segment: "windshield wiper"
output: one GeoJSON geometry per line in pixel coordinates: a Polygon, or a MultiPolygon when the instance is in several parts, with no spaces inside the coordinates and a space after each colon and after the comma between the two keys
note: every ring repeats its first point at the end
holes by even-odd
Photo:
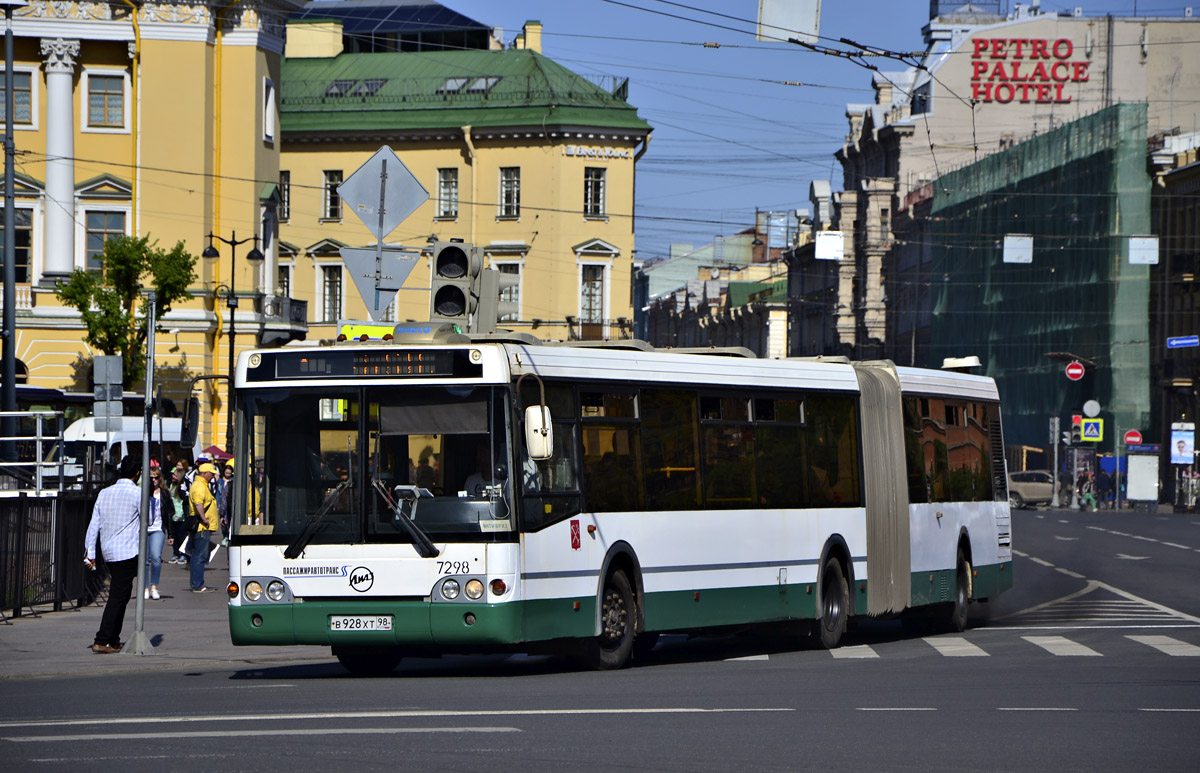
{"type": "Polygon", "coordinates": [[[399,504],[388,489],[378,478],[372,477],[372,485],[395,515],[396,519],[408,533],[418,553],[425,558],[432,558],[437,556],[441,553],[414,521],[417,505],[417,500],[422,497],[433,497],[432,493],[426,489],[415,486],[400,485],[395,487],[395,491],[407,501],[411,503],[412,518],[405,514],[399,504]]]}
{"type": "Polygon", "coordinates": [[[343,492],[352,486],[352,478],[348,477],[331,490],[320,507],[308,520],[302,529],[287,547],[283,556],[288,559],[294,559],[298,557],[317,532],[317,527],[324,521],[324,517],[338,500],[343,492]]]}

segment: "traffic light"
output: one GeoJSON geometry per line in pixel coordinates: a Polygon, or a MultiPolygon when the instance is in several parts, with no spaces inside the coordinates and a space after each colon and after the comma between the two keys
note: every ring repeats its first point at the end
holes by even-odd
{"type": "Polygon", "coordinates": [[[492,333],[496,331],[500,318],[512,314],[517,314],[519,311],[517,303],[500,299],[503,292],[519,285],[519,275],[506,273],[493,269],[481,271],[478,309],[475,322],[470,328],[471,332],[484,333],[492,333]]]}
{"type": "Polygon", "coordinates": [[[1070,439],[1070,443],[1074,444],[1082,442],[1082,416],[1078,415],[1073,415],[1070,439]]]}
{"type": "Polygon", "coordinates": [[[460,242],[436,242],[433,247],[433,275],[430,294],[430,320],[437,322],[454,322],[466,328],[471,314],[475,311],[479,295],[478,281],[482,262],[479,250],[473,245],[460,242]]]}

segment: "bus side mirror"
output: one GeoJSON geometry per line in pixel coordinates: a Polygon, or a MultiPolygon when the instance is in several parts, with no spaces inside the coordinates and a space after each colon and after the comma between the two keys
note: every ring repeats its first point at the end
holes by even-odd
{"type": "Polygon", "coordinates": [[[180,444],[183,449],[191,449],[195,446],[198,434],[199,414],[199,399],[193,396],[188,398],[182,418],[180,444]]]}
{"type": "Polygon", "coordinates": [[[528,456],[534,460],[543,460],[550,459],[553,455],[553,435],[550,411],[546,405],[532,405],[525,408],[525,438],[528,456]]]}

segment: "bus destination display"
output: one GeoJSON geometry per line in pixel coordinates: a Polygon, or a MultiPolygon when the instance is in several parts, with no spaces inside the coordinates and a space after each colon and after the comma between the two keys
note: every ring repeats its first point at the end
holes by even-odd
{"type": "Polygon", "coordinates": [[[247,370],[247,381],[327,379],[338,378],[416,378],[439,377],[476,378],[482,375],[482,366],[470,363],[466,350],[392,350],[374,348],[353,350],[285,353],[264,353],[262,366],[247,370]]]}

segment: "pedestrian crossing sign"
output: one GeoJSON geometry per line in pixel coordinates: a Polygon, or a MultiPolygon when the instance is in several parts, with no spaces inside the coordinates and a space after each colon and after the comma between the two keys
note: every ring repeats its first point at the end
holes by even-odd
{"type": "Polygon", "coordinates": [[[1103,419],[1095,418],[1082,418],[1081,435],[1082,441],[1099,442],[1103,441],[1103,419]]]}

